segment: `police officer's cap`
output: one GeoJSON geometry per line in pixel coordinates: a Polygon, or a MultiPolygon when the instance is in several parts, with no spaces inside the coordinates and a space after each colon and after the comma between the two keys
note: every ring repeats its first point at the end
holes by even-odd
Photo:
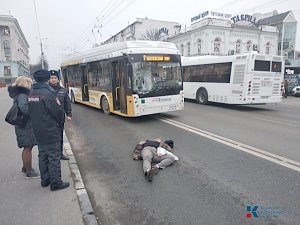
{"type": "Polygon", "coordinates": [[[49,71],[45,69],[40,69],[42,70],[38,70],[34,72],[33,76],[36,82],[45,82],[49,80],[50,79],[50,75],[49,71]]]}
{"type": "Polygon", "coordinates": [[[54,70],[50,70],[49,73],[50,71],[50,76],[56,76],[59,80],[60,78],[58,71],[54,70]]]}

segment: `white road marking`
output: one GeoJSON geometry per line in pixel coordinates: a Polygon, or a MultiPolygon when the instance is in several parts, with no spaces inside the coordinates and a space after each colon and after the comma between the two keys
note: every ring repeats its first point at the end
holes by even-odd
{"type": "Polygon", "coordinates": [[[196,134],[207,138],[223,144],[239,150],[253,155],[267,160],[288,168],[289,168],[298,172],[300,172],[300,163],[296,161],[268,152],[264,150],[253,147],[233,140],[228,138],[217,135],[197,128],[188,125],[174,120],[169,119],[159,116],[154,116],[158,119],[164,122],[182,129],[196,134]]]}
{"type": "Polygon", "coordinates": [[[269,122],[283,125],[295,127],[300,128],[300,126],[298,125],[291,124],[278,121],[265,119],[264,118],[254,117],[254,119],[261,120],[269,122]]]}

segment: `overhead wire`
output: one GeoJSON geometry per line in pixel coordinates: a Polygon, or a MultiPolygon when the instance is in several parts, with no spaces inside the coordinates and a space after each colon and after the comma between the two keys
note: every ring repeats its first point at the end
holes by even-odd
{"type": "Polygon", "coordinates": [[[229,2],[221,6],[217,7],[211,10],[217,10],[225,8],[235,4],[241,1],[245,1],[243,0],[236,0],[229,2]]]}
{"type": "Polygon", "coordinates": [[[76,40],[72,42],[73,43],[69,46],[71,47],[75,45],[80,45],[80,43],[86,41],[86,34],[87,36],[90,32],[91,27],[95,24],[96,21],[98,21],[98,17],[99,17],[103,14],[101,13],[106,13],[105,9],[109,8],[117,2],[120,0],[118,0],[114,3],[113,4],[114,0],[110,0],[106,5],[100,12],[94,20],[93,18],[93,20],[84,30],[79,36],[77,36],[76,40]],[[112,5],[110,4],[113,3],[112,5]]]}
{"type": "MultiPolygon", "coordinates": [[[[85,35],[84,38],[77,42],[77,48],[80,49],[86,45],[87,43],[94,34],[93,29],[91,32],[91,27],[93,24],[94,28],[92,28],[92,29],[96,28],[96,27],[101,29],[113,20],[132,4],[137,0],[133,0],[118,12],[115,14],[110,18],[110,17],[119,7],[126,0],[116,1],[112,4],[113,0],[111,0],[96,18],[89,26],[85,35]]],[[[276,1],[271,1],[260,5],[255,7],[250,8],[246,10],[241,11],[244,12],[248,12],[252,10],[253,11],[259,9],[263,9],[267,7],[278,5],[283,3],[287,1],[288,0],[274,0],[276,1]]],[[[229,7],[240,2],[244,0],[234,0],[215,8],[212,10],[217,10],[223,8],[229,7]]],[[[98,32],[101,36],[99,29],[98,28],[98,32]]],[[[237,14],[242,12],[235,12],[237,14]]]]}
{"type": "Polygon", "coordinates": [[[250,11],[259,10],[266,8],[270,8],[269,7],[278,5],[287,1],[289,0],[274,0],[276,1],[271,1],[258,6],[242,10],[242,11],[235,12],[235,14],[245,13],[250,11]]]}
{"type": "Polygon", "coordinates": [[[116,14],[112,17],[114,18],[112,18],[103,25],[104,27],[106,25],[114,19],[126,9],[137,0],[133,0],[121,10],[116,14]]]}
{"type": "MultiPolygon", "coordinates": [[[[270,7],[271,6],[275,6],[283,3],[289,0],[273,0],[271,1],[270,1],[254,7],[246,9],[247,10],[243,9],[242,11],[237,11],[232,13],[232,14],[236,14],[245,13],[251,11],[258,10],[270,7]]],[[[238,3],[239,2],[244,0],[235,0],[230,2],[229,2],[221,6],[215,8],[212,10],[217,10],[219,9],[228,7],[238,3]]],[[[185,24],[191,20],[186,20],[186,21],[182,23],[185,24]]]]}
{"type": "MultiPolygon", "coordinates": [[[[211,10],[218,10],[219,9],[228,7],[237,3],[241,1],[245,1],[243,0],[233,0],[233,1],[226,3],[225,4],[220,6],[213,9],[211,10]]],[[[187,20],[183,22],[181,23],[183,24],[187,24],[185,23],[190,22],[190,18],[189,20],[187,20]]]]}
{"type": "MultiPolygon", "coordinates": [[[[104,20],[105,22],[105,19],[109,17],[114,11],[118,9],[121,4],[125,1],[127,0],[121,0],[118,4],[118,0],[112,5],[111,6],[106,12],[105,11],[106,15],[104,13],[100,21],[98,19],[99,16],[95,17],[97,18],[97,23],[100,24],[100,27],[103,27],[103,25],[101,25],[104,20]]],[[[79,47],[78,48],[79,50],[85,47],[85,46],[92,36],[93,34],[92,30],[90,34],[89,32],[89,35],[84,39],[86,40],[81,41],[81,43],[79,47]]],[[[97,27],[95,22],[94,27],[97,27]]]]}
{"type": "MultiPolygon", "coordinates": [[[[102,20],[97,22],[102,25],[99,27],[102,28],[112,21],[113,19],[117,18],[118,14],[119,15],[132,4],[137,0],[133,0],[119,11],[115,14],[113,15],[111,14],[115,11],[116,11],[123,2],[127,0],[122,0],[119,4],[114,7],[109,13],[110,14],[108,14],[101,19],[102,20]],[[103,22],[111,16],[112,15],[112,16],[109,20],[104,23],[103,22]]],[[[92,32],[88,37],[85,43],[85,45],[87,41],[88,43],[88,39],[89,41],[93,34],[92,32]]],[[[82,48],[86,45],[82,46],[80,47],[82,48]]]]}

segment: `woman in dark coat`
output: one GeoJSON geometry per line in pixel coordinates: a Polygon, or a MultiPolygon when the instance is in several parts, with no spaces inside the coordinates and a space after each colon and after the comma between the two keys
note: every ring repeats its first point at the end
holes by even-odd
{"type": "Polygon", "coordinates": [[[20,111],[27,119],[26,125],[22,128],[15,126],[15,131],[17,139],[17,143],[19,148],[23,148],[22,155],[23,166],[21,172],[26,174],[26,178],[39,178],[39,173],[32,168],[32,149],[37,143],[33,131],[31,121],[29,116],[28,103],[28,95],[30,92],[32,84],[32,79],[24,76],[19,76],[16,80],[12,85],[8,87],[9,96],[16,101],[20,111]]]}

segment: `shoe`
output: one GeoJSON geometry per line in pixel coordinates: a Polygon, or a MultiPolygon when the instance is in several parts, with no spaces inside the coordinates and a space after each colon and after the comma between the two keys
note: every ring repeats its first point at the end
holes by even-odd
{"type": "Polygon", "coordinates": [[[26,171],[26,178],[40,178],[40,174],[36,171],[37,170],[31,169],[31,171],[26,171]]]}
{"type": "Polygon", "coordinates": [[[147,178],[149,182],[152,182],[153,178],[153,176],[157,174],[159,170],[159,168],[158,167],[154,167],[148,172],[147,173],[147,178]]]}
{"type": "Polygon", "coordinates": [[[150,170],[144,172],[144,176],[147,177],[147,173],[148,174],[150,170]]]}
{"type": "Polygon", "coordinates": [[[22,167],[21,172],[21,174],[26,174],[26,168],[22,167]]]}
{"type": "Polygon", "coordinates": [[[44,189],[44,187],[48,187],[50,184],[50,182],[48,182],[42,183],[41,181],[41,185],[44,189]]]}
{"type": "Polygon", "coordinates": [[[69,157],[65,156],[67,155],[62,154],[61,156],[61,160],[69,160],[69,157]]]}
{"type": "Polygon", "coordinates": [[[50,185],[50,187],[51,191],[54,191],[64,189],[70,186],[69,182],[62,182],[58,185],[53,186],[55,185],[50,185]]]}

